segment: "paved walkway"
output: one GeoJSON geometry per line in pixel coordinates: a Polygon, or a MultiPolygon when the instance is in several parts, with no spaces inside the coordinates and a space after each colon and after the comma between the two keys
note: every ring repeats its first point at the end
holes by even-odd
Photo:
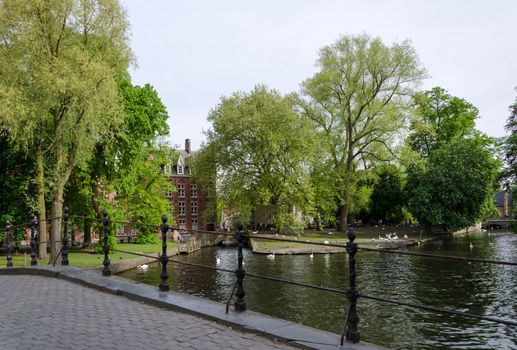
{"type": "Polygon", "coordinates": [[[162,309],[114,295],[102,292],[60,279],[38,276],[14,275],[12,276],[0,276],[0,313],[2,320],[0,331],[0,349],[46,349],[147,349],[151,350],[164,349],[248,349],[295,349],[287,345],[278,343],[251,333],[244,333],[223,325],[186,314],[162,309]]]}

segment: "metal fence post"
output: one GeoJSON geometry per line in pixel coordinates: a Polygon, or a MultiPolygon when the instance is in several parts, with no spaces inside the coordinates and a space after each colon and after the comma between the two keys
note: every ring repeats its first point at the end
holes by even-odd
{"type": "Polygon", "coordinates": [[[31,239],[30,243],[31,249],[31,266],[36,266],[37,264],[36,243],[36,232],[38,225],[38,221],[36,216],[35,213],[31,213],[29,222],[31,233],[31,239]]]}
{"type": "Polygon", "coordinates": [[[341,338],[341,345],[343,345],[343,337],[346,337],[346,340],[357,344],[360,340],[360,334],[358,330],[358,326],[359,318],[357,314],[356,303],[357,305],[358,294],[356,288],[356,280],[355,257],[358,249],[357,245],[354,241],[356,237],[354,230],[350,227],[348,234],[349,241],[346,245],[346,250],[349,256],[349,288],[347,291],[347,297],[349,301],[349,306],[345,324],[344,333],[341,338]]]}
{"type": "Polygon", "coordinates": [[[62,248],[62,260],[61,265],[64,266],[69,266],[68,253],[67,247],[68,243],[68,238],[67,234],[68,226],[69,212],[68,207],[64,207],[63,223],[63,227],[62,248]]]}
{"type": "Polygon", "coordinates": [[[164,213],[162,216],[162,223],[160,227],[162,235],[162,253],[161,258],[162,270],[160,275],[161,281],[159,285],[159,291],[169,291],[168,277],[167,268],[166,266],[168,262],[167,251],[167,232],[169,227],[166,225],[167,217],[164,213]]]}
{"type": "Polygon", "coordinates": [[[12,228],[9,222],[7,222],[6,225],[6,237],[5,235],[7,246],[7,259],[6,266],[7,268],[12,267],[13,267],[12,257],[11,253],[12,249],[12,245],[11,241],[12,237],[12,228]]]}
{"type": "Polygon", "coordinates": [[[105,276],[111,276],[110,263],[108,256],[110,248],[110,246],[108,241],[109,227],[108,229],[109,223],[108,214],[107,210],[104,210],[102,214],[103,214],[103,236],[104,242],[103,247],[104,257],[102,275],[105,276]]]}
{"type": "Polygon", "coordinates": [[[238,242],[238,267],[235,272],[237,277],[237,288],[236,295],[237,299],[235,303],[235,311],[242,312],[246,310],[246,304],[244,300],[245,293],[243,285],[243,280],[245,275],[245,271],[243,268],[243,252],[242,254],[244,236],[243,235],[243,227],[242,223],[239,223],[238,228],[237,236],[238,242]]]}

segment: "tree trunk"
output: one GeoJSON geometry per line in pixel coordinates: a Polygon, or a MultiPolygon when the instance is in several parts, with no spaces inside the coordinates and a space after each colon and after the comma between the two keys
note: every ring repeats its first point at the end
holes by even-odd
{"type": "Polygon", "coordinates": [[[86,246],[90,246],[91,242],[91,225],[88,219],[84,218],[84,233],[83,237],[84,245],[86,246]]]}
{"type": "Polygon", "coordinates": [[[46,216],[45,199],[45,186],[44,175],[43,156],[41,148],[37,140],[35,152],[36,160],[36,177],[37,191],[38,197],[37,204],[39,227],[39,231],[38,240],[39,244],[38,249],[38,253],[39,259],[43,260],[48,258],[47,251],[47,243],[48,239],[47,226],[46,216]]]}
{"type": "Polygon", "coordinates": [[[316,226],[316,230],[319,231],[323,231],[323,228],[321,222],[321,215],[318,213],[315,218],[316,226]]]}
{"type": "Polygon", "coordinates": [[[338,228],[340,232],[346,232],[348,228],[348,221],[349,201],[345,198],[345,203],[341,206],[340,211],[340,219],[339,226],[338,228]]]}
{"type": "MultiPolygon", "coordinates": [[[[61,226],[62,219],[54,219],[51,223],[50,233],[51,241],[51,253],[52,261],[57,264],[61,264],[61,256],[58,256],[62,246],[61,239],[61,226]]],[[[51,207],[51,216],[54,218],[62,217],[63,213],[63,187],[58,184],[55,189],[53,193],[53,199],[51,207]]]]}
{"type": "Polygon", "coordinates": [[[92,194],[91,198],[92,202],[92,206],[95,212],[97,218],[101,218],[101,211],[99,203],[99,198],[102,192],[95,177],[96,176],[91,176],[92,180],[91,186],[92,194]]]}
{"type": "Polygon", "coordinates": [[[344,180],[343,197],[343,203],[340,209],[340,218],[339,231],[344,232],[348,231],[348,216],[351,205],[352,182],[354,154],[354,150],[353,131],[352,121],[349,116],[347,119],[347,148],[346,167],[346,171],[344,180]]]}

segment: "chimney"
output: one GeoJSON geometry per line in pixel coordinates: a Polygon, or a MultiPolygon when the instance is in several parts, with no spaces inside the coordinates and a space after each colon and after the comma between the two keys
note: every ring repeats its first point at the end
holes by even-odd
{"type": "Polygon", "coordinates": [[[185,149],[186,153],[190,154],[191,152],[191,144],[190,139],[186,139],[185,142],[185,149]]]}

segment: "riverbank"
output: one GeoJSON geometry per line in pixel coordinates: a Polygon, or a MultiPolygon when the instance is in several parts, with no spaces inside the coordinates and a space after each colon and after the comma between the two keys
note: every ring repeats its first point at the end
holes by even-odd
{"type": "MultiPolygon", "coordinates": [[[[307,231],[302,235],[294,236],[290,236],[271,234],[256,234],[249,240],[251,249],[253,253],[262,254],[276,254],[280,255],[301,254],[316,254],[341,253],[347,250],[343,247],[348,241],[347,235],[343,233],[334,231],[321,232],[313,231],[307,231]],[[278,239],[285,239],[290,241],[282,241],[278,239]]],[[[360,227],[354,228],[357,236],[355,242],[360,247],[382,250],[389,249],[402,249],[408,246],[423,245],[452,236],[462,235],[482,229],[479,224],[465,229],[449,233],[440,232],[432,234],[423,234],[423,227],[415,226],[395,226],[373,227],[360,227]]]]}

